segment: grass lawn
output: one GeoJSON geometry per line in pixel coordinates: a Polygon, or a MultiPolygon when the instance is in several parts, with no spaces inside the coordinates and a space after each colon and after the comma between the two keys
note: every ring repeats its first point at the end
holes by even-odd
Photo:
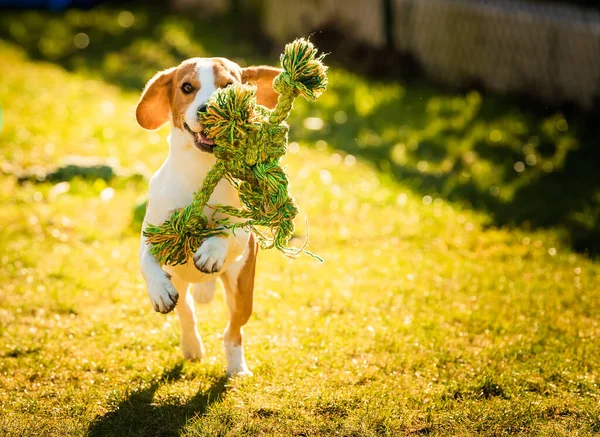
{"type": "MultiPolygon", "coordinates": [[[[32,13],[3,15],[0,45],[0,103],[3,109],[0,146],[0,436],[223,436],[525,435],[588,436],[600,434],[600,262],[573,251],[571,234],[565,223],[537,223],[523,212],[534,227],[497,227],[499,214],[515,202],[521,214],[528,204],[517,195],[568,163],[570,154],[587,149],[588,126],[559,113],[537,114],[520,110],[506,101],[471,93],[446,95],[429,86],[373,82],[338,67],[331,70],[331,88],[314,107],[299,103],[290,136],[299,143],[285,159],[296,199],[310,222],[310,250],[326,259],[322,265],[306,255],[293,262],[270,250],[259,255],[254,314],[245,330],[246,353],[254,378],[226,380],[221,338],[228,314],[222,297],[196,310],[208,357],[200,364],[181,361],[176,316],[155,313],[146,294],[137,261],[138,232],[132,211],[145,195],[147,182],[127,175],[153,172],[167,155],[166,129],[149,134],[135,125],[133,112],[141,84],[156,70],[190,54],[242,54],[244,64],[255,59],[248,48],[233,46],[213,33],[202,44],[186,40],[189,20],[168,16],[153,27],[163,39],[141,38],[153,17],[138,10],[133,26],[118,10],[100,9],[59,18],[32,13]],[[107,180],[75,178],[64,182],[19,183],[17,175],[30,166],[53,167],[70,155],[117,159],[123,173],[107,180]],[[87,26],[92,51],[95,37],[106,39],[106,55],[85,56],[71,49],[73,34],[87,26]],[[34,44],[35,23],[55,36],[34,44]],[[125,39],[129,28],[136,42],[123,48],[109,45],[125,39]]],[[[564,208],[577,216],[585,235],[595,235],[595,203],[579,203],[564,208]]],[[[595,200],[594,184],[583,195],[595,200]]],[[[582,181],[594,180],[584,167],[582,181]]]]}

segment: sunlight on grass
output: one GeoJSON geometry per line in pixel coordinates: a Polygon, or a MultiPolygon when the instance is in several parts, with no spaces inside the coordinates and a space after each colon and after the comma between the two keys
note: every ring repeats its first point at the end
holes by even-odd
{"type": "MultiPolygon", "coordinates": [[[[326,259],[323,265],[306,256],[293,262],[270,250],[259,255],[255,312],[246,329],[247,359],[256,376],[248,380],[225,380],[222,334],[227,319],[223,299],[198,309],[199,327],[208,352],[203,363],[181,363],[176,316],[153,313],[137,265],[138,234],[132,226],[134,206],[144,198],[147,183],[125,178],[89,181],[78,178],[54,184],[16,181],[17,170],[34,165],[53,168],[69,155],[117,158],[124,168],[154,171],[167,154],[166,131],[148,133],[135,126],[133,110],[138,94],[125,85],[100,81],[96,70],[71,72],[53,64],[31,60],[11,43],[0,43],[0,96],[4,119],[0,145],[3,172],[0,176],[0,383],[0,435],[191,435],[472,435],[596,435],[600,430],[598,375],[600,264],[573,252],[557,230],[497,229],[492,213],[470,210],[462,201],[451,201],[453,189],[472,187],[502,199],[550,161],[557,169],[574,143],[571,123],[555,114],[545,119],[533,139],[529,119],[511,114],[486,116],[485,98],[474,92],[459,96],[435,96],[428,87],[375,83],[337,68],[331,68],[331,87],[315,109],[300,103],[292,121],[292,145],[285,161],[301,212],[297,236],[304,237],[303,213],[309,218],[311,250],[326,259]],[[448,177],[439,191],[416,177],[398,181],[393,174],[399,169],[435,179],[448,177]],[[503,173],[492,155],[497,147],[514,154],[503,173]],[[515,161],[522,161],[526,171],[514,171],[515,161]],[[546,154],[548,140],[559,146],[546,154]]],[[[79,24],[60,37],[69,42],[89,19],[103,32],[120,34],[144,25],[144,15],[136,12],[133,19],[109,12],[69,13],[67,22],[79,24]]],[[[181,56],[187,56],[187,29],[167,20],[157,30],[181,56]]],[[[59,38],[46,57],[75,50],[59,38]]],[[[152,48],[141,39],[135,53],[145,53],[152,48]]],[[[14,39],[33,37],[11,27],[14,39]]],[[[119,57],[113,64],[119,69],[132,60],[119,57]]],[[[143,68],[135,81],[148,79],[143,68]]],[[[90,47],[98,36],[89,31],[90,47]]]]}
{"type": "Polygon", "coordinates": [[[3,78],[0,88],[0,99],[3,103],[4,123],[2,134],[2,143],[11,145],[0,150],[2,160],[13,166],[24,167],[35,165],[47,166],[59,163],[66,155],[114,157],[124,166],[149,166],[154,169],[160,164],[162,157],[158,152],[166,150],[166,129],[158,133],[132,129],[135,119],[131,101],[138,97],[133,93],[128,94],[129,100],[125,104],[120,89],[80,75],[79,80],[73,80],[73,76],[49,64],[36,66],[35,70],[14,68],[18,64],[24,62],[22,54],[13,49],[7,49],[6,45],[0,45],[4,61],[0,65],[0,74],[3,78]]]}

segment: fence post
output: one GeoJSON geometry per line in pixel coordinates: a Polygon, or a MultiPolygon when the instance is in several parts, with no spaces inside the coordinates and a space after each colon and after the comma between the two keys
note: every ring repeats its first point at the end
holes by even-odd
{"type": "Polygon", "coordinates": [[[393,0],[382,0],[383,18],[384,35],[385,39],[386,47],[389,50],[394,50],[395,37],[394,32],[394,21],[393,0]]]}

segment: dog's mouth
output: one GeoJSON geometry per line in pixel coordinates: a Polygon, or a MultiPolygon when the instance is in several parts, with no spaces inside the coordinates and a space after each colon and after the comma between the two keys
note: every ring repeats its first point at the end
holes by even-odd
{"type": "Polygon", "coordinates": [[[208,153],[212,153],[215,145],[214,141],[205,135],[202,131],[196,132],[191,129],[188,124],[184,122],[184,127],[192,136],[194,140],[194,145],[200,150],[208,153]]]}

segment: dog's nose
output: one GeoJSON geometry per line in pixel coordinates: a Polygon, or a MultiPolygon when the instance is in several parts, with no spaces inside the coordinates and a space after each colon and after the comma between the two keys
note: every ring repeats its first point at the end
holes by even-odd
{"type": "Polygon", "coordinates": [[[207,105],[205,104],[203,105],[198,108],[198,112],[205,113],[207,109],[207,105]]]}

